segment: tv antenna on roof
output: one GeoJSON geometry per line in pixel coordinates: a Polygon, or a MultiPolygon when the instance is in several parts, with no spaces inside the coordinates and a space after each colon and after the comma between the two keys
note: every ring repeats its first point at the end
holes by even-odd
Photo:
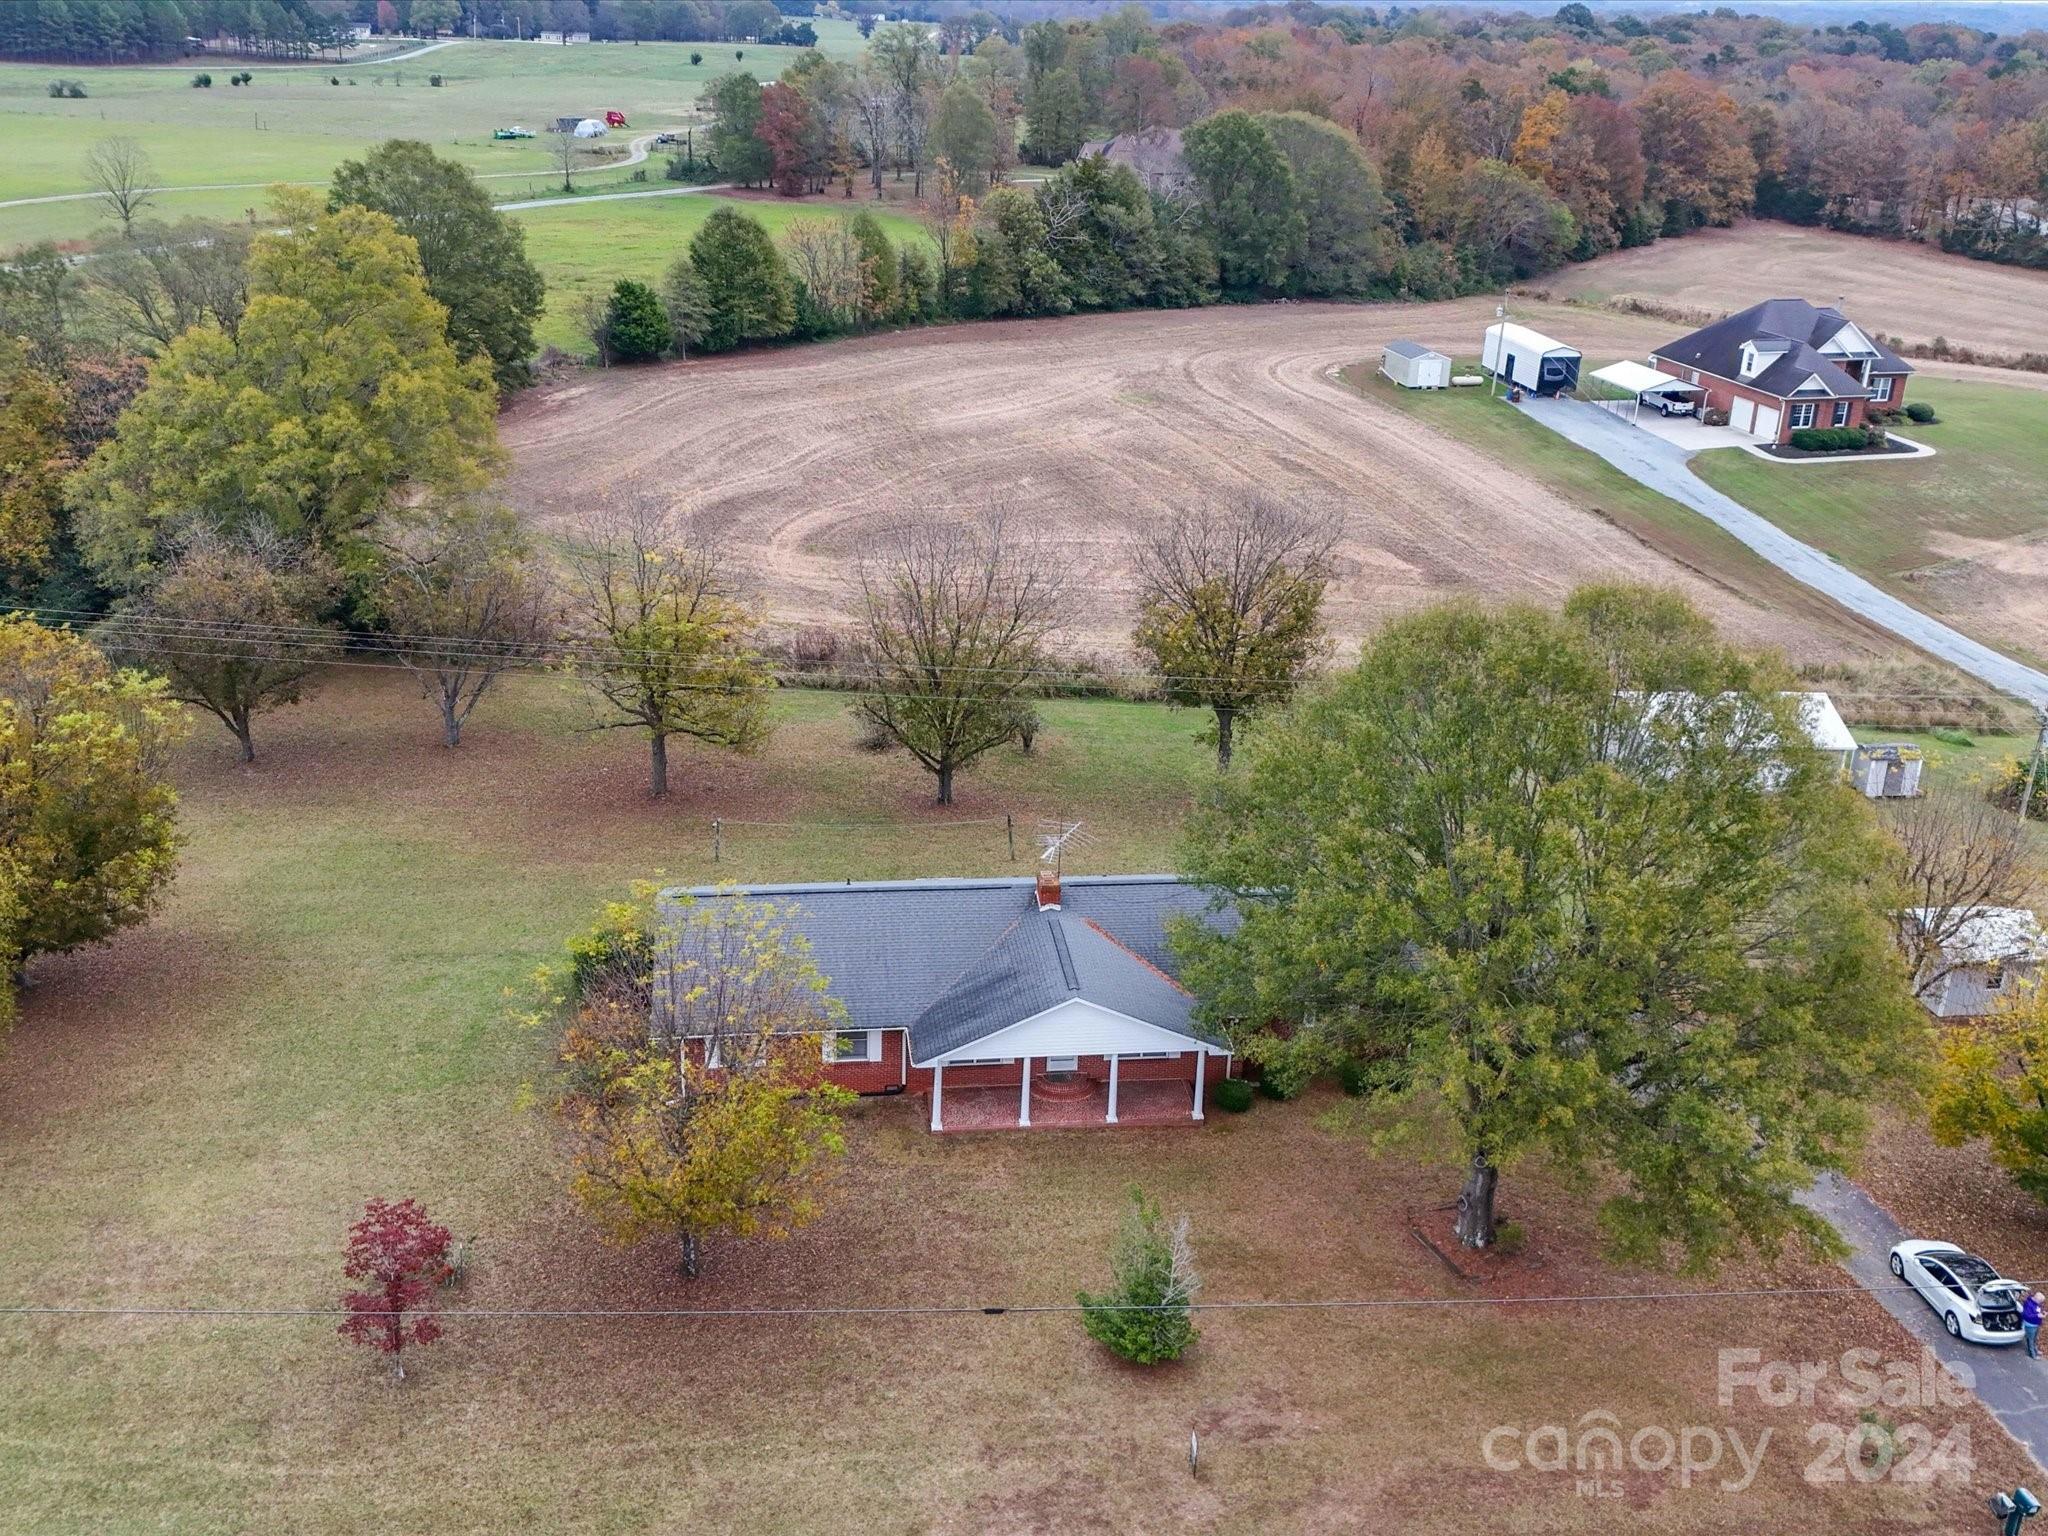
{"type": "Polygon", "coordinates": [[[1091,839],[1084,831],[1084,822],[1050,819],[1041,821],[1039,834],[1040,862],[1051,866],[1056,874],[1062,872],[1063,853],[1069,849],[1087,846],[1091,839]]]}

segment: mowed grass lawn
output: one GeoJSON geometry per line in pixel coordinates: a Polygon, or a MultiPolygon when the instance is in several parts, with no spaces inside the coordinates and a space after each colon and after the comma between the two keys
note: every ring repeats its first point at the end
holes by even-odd
{"type": "MultiPolygon", "coordinates": [[[[1431,424],[1541,482],[1572,503],[1591,510],[1673,559],[1788,613],[1801,614],[1825,630],[1838,629],[1853,621],[1693,510],[1645,486],[1521,413],[1483,386],[1418,391],[1397,386],[1377,372],[1376,362],[1364,361],[1343,369],[1341,380],[1375,402],[1395,408],[1431,424]]],[[[1479,373],[1475,358],[1454,360],[1453,374],[1479,373]]]]}
{"type": "MultiPolygon", "coordinates": [[[[154,211],[158,217],[237,216],[260,199],[261,185],[277,181],[324,181],[336,164],[392,137],[417,138],[484,174],[530,173],[543,179],[552,161],[552,140],[492,141],[493,129],[517,123],[539,132],[557,116],[621,110],[633,126],[614,143],[636,132],[690,122],[707,82],[739,68],[772,80],[801,50],[756,45],[632,43],[569,47],[465,40],[407,62],[287,65],[220,57],[143,68],[0,64],[0,201],[88,191],[85,158],[97,139],[125,134],[143,143],[166,190],[154,211]],[[59,76],[82,79],[89,93],[84,100],[50,98],[47,83],[59,76]],[[248,191],[178,192],[211,183],[251,183],[248,191]],[[254,74],[250,85],[230,88],[226,78],[240,68],[254,74]],[[214,75],[212,89],[193,89],[190,79],[201,70],[214,75]]],[[[79,240],[109,229],[95,202],[75,201],[0,209],[0,253],[43,239],[79,240]]],[[[852,22],[820,21],[821,48],[848,58],[862,46],[852,22]]]]}
{"type": "MultiPolygon", "coordinates": [[[[1496,1282],[1459,1280],[1411,1234],[1456,1192],[1457,1169],[1372,1153],[1327,1090],[1192,1129],[931,1139],[914,1102],[877,1100],[852,1111],[845,1183],[825,1220],[786,1244],[713,1244],[702,1280],[677,1280],[662,1247],[606,1248],[566,1197],[546,1132],[520,1096],[544,1065],[544,1043],[507,1019],[504,993],[629,878],[824,878],[1016,872],[995,816],[1078,815],[1093,837],[1072,869],[1169,868],[1179,819],[1211,772],[1193,714],[1124,703],[1052,702],[1035,758],[1003,753],[965,777],[958,809],[935,812],[913,767],[860,752],[841,697],[786,693],[762,757],[681,753],[670,804],[642,797],[643,748],[630,735],[582,732],[583,708],[554,680],[519,679],[484,707],[459,752],[440,750],[430,711],[399,678],[351,672],[297,712],[261,722],[257,766],[236,768],[225,735],[203,729],[177,761],[190,840],[174,897],[155,923],[102,949],[41,964],[0,1070],[0,1300],[37,1304],[322,1307],[336,1298],[340,1235],[366,1196],[417,1195],[478,1248],[461,1307],[783,1307],[1059,1302],[1100,1281],[1125,1182],[1190,1212],[1210,1298],[1451,1298],[1659,1289],[1672,1282],[1599,1264],[1585,1193],[1523,1166],[1504,1183],[1503,1207],[1530,1230],[1530,1253],[1496,1282]],[[710,863],[710,817],[726,818],[725,863],[710,863]]],[[[1824,1361],[1859,1343],[1911,1358],[1903,1337],[1865,1297],[1211,1314],[1182,1364],[1146,1372],[1109,1361],[1067,1316],[457,1321],[401,1390],[323,1319],[0,1318],[0,1528],[50,1534],[441,1531],[989,1532],[1613,1530],[1617,1510],[1658,1531],[1966,1529],[1984,1490],[2026,1475],[2014,1449],[1973,1408],[1960,1411],[1975,1454],[1970,1475],[1929,1485],[1806,1482],[1816,1419],[1853,1427],[1854,1410],[1716,1403],[1716,1350],[1824,1361]],[[1569,1425],[1602,1409],[1622,1427],[1730,1425],[1776,1437],[1751,1487],[1624,1468],[1614,1498],[1581,1498],[1571,1472],[1489,1471],[1480,1438],[1495,1426],[1569,1425]],[[1189,1431],[1202,1435],[1202,1477],[1185,1465],[1189,1431]]],[[[1785,1266],[1781,1284],[1827,1283],[1833,1271],[1785,1266]]]]}
{"type": "Polygon", "coordinates": [[[1933,404],[1939,419],[1931,425],[1901,422],[1899,433],[1939,450],[1934,458],[1887,463],[1771,464],[1736,448],[1696,455],[1692,466],[1703,479],[1844,564],[1887,585],[1958,553],[1946,540],[1993,541],[2027,538],[2048,528],[2048,393],[1922,376],[1911,381],[1907,398],[1933,404]]]}
{"type": "Polygon", "coordinates": [[[848,217],[871,211],[898,244],[928,240],[917,220],[864,202],[860,197],[785,202],[766,198],[729,199],[713,194],[684,195],[598,202],[571,201],[512,213],[525,231],[528,253],[547,281],[546,310],[536,329],[536,341],[584,357],[593,351],[581,321],[586,297],[607,294],[620,279],[636,279],[658,286],[663,274],[718,206],[736,205],[778,237],[796,219],[848,217]]]}

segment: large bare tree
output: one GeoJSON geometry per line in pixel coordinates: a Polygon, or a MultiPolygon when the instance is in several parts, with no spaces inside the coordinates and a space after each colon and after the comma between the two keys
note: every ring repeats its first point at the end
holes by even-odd
{"type": "Polygon", "coordinates": [[[152,162],[137,140],[124,136],[113,136],[96,141],[86,155],[85,167],[89,183],[108,212],[120,222],[124,235],[130,231],[135,219],[153,200],[160,188],[152,162]]]}
{"type": "Polygon", "coordinates": [[[335,572],[319,552],[259,525],[243,531],[197,530],[183,537],[165,568],[139,598],[117,609],[101,629],[109,647],[164,675],[175,697],[212,713],[235,736],[243,763],[255,760],[251,721],[262,710],[298,702],[314,669],[338,653],[340,634],[320,619],[336,584],[335,572]]]}
{"type": "Polygon", "coordinates": [[[637,728],[647,732],[650,749],[650,793],[658,798],[668,793],[667,741],[678,735],[747,752],[756,749],[768,733],[764,706],[773,675],[754,645],[755,617],[713,552],[696,538],[686,515],[657,499],[637,498],[607,505],[592,520],[590,531],[567,555],[569,624],[576,667],[608,710],[599,728],[637,728]]]}
{"type": "Polygon", "coordinates": [[[1067,581],[1064,565],[1048,544],[998,508],[964,524],[923,515],[883,533],[855,564],[855,595],[861,630],[859,715],[916,759],[937,780],[937,804],[952,804],[955,772],[1019,734],[1019,704],[1042,687],[1050,640],[1060,623],[1067,581]]]}
{"type": "Polygon", "coordinates": [[[1133,641],[1164,677],[1166,693],[1174,702],[1212,710],[1219,768],[1230,766],[1236,721],[1263,705],[1283,701],[1326,648],[1320,608],[1331,570],[1338,525],[1336,517],[1252,491],[1226,503],[1178,512],[1136,551],[1140,617],[1133,641]]]}
{"type": "Polygon", "coordinates": [[[2025,827],[1985,796],[1949,787],[1909,800],[1890,801],[1884,819],[1896,842],[1894,874],[1901,893],[1895,921],[1899,944],[1912,970],[1916,996],[1929,997],[1965,959],[1956,954],[1956,942],[1977,908],[2027,906],[2038,884],[2025,827]]]}
{"type": "Polygon", "coordinates": [[[478,702],[504,670],[534,661],[559,628],[548,569],[534,550],[516,514],[495,504],[462,502],[452,505],[403,510],[388,517],[379,532],[385,558],[374,596],[385,647],[410,671],[441,713],[446,747],[459,746],[463,724],[478,702]]]}

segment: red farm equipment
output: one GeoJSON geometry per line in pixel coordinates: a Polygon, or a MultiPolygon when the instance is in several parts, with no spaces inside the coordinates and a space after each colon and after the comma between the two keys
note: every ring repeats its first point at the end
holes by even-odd
{"type": "Polygon", "coordinates": [[[604,115],[604,119],[608,127],[615,128],[623,128],[628,126],[627,118],[622,112],[615,110],[608,110],[604,115]]]}

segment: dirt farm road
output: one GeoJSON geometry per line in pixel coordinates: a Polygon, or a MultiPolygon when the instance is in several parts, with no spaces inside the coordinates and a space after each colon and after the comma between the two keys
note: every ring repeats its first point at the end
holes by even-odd
{"type": "MultiPolygon", "coordinates": [[[[1799,661],[1895,652],[1888,638],[1822,602],[1751,591],[1755,570],[1701,572],[1474,448],[1338,382],[1333,373],[1401,335],[1470,355],[1493,311],[1488,300],[1421,306],[1284,305],[954,326],[740,357],[582,375],[519,400],[503,420],[515,504],[565,533],[608,496],[650,495],[687,505],[760,590],[778,627],[843,622],[848,560],[874,531],[922,508],[951,515],[998,501],[1044,524],[1071,553],[1084,585],[1067,632],[1071,644],[1121,654],[1131,623],[1130,540],[1172,508],[1256,488],[1338,507],[1345,521],[1329,616],[1339,642],[1353,642],[1389,617],[1453,594],[1554,601],[1591,579],[1644,579],[1681,588],[1741,640],[1778,645],[1799,661]]],[[[1616,355],[1640,354],[1667,326],[1633,317],[1557,310],[1576,344],[1616,355]]]]}

